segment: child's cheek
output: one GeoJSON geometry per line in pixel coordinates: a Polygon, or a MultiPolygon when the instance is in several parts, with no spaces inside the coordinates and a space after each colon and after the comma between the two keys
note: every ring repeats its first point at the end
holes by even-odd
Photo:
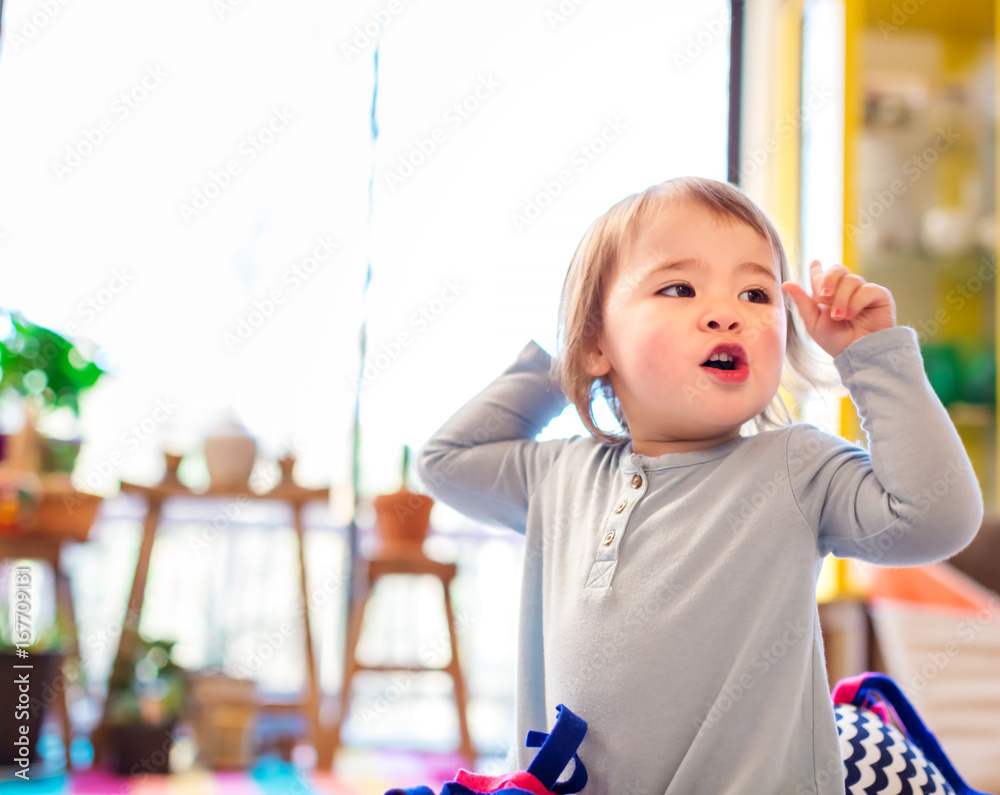
{"type": "Polygon", "coordinates": [[[779,307],[768,307],[758,313],[750,316],[743,333],[746,340],[752,343],[762,339],[772,340],[778,339],[783,343],[785,335],[786,321],[784,309],[779,307]]]}
{"type": "Polygon", "coordinates": [[[641,370],[660,375],[668,374],[677,368],[677,344],[666,338],[661,334],[647,332],[642,334],[636,344],[637,350],[639,352],[638,365],[641,370]]]}

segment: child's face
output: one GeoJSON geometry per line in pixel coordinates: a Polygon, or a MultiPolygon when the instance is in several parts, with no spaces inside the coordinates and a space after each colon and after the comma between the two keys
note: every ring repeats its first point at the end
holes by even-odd
{"type": "Polygon", "coordinates": [[[603,330],[589,356],[588,371],[593,377],[608,374],[629,423],[634,452],[650,455],[711,447],[738,437],[740,425],[761,413],[776,395],[781,377],[786,337],[785,316],[778,263],[766,240],[744,224],[718,219],[698,205],[665,202],[625,250],[605,295],[603,330]],[[736,361],[705,366],[721,345],[736,361]]]}

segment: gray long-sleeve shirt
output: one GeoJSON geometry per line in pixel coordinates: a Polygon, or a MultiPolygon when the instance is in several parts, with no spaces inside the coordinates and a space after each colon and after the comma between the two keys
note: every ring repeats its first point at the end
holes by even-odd
{"type": "MultiPolygon", "coordinates": [[[[471,517],[525,533],[516,697],[519,746],[529,729],[550,729],[561,702],[590,723],[579,753],[590,774],[585,795],[720,795],[724,793],[843,793],[839,753],[814,592],[822,560],[827,553],[889,565],[921,564],[946,558],[969,543],[982,521],[983,501],[969,459],[945,410],[927,383],[914,330],[898,326],[867,335],[836,357],[835,364],[862,418],[871,453],[805,423],[743,437],[711,449],[649,457],[632,453],[630,442],[608,447],[589,435],[539,442],[534,438],[568,403],[550,372],[551,357],[532,341],[500,376],[460,409],[420,450],[418,470],[430,494],[471,517]]],[[[524,770],[535,752],[521,747],[518,765],[524,770]]]]}

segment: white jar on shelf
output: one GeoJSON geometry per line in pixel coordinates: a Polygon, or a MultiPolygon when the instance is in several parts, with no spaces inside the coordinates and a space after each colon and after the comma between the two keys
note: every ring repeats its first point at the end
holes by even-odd
{"type": "Polygon", "coordinates": [[[246,488],[256,460],[257,445],[255,440],[239,422],[232,420],[222,423],[204,442],[204,456],[210,479],[211,488],[216,489],[246,488]]]}

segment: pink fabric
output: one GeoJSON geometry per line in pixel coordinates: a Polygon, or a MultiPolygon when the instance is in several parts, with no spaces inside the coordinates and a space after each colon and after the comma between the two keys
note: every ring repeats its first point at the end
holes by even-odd
{"type": "Polygon", "coordinates": [[[837,682],[833,689],[832,694],[833,703],[838,704],[848,704],[852,703],[861,685],[866,678],[871,675],[871,672],[866,672],[855,676],[844,678],[837,682]]]}
{"type": "Polygon", "coordinates": [[[456,782],[479,792],[489,793],[517,787],[539,795],[553,795],[550,791],[543,786],[534,775],[526,772],[520,771],[494,777],[476,774],[463,769],[458,771],[455,778],[456,782]]]}
{"type": "MultiPolygon", "coordinates": [[[[862,674],[840,680],[833,688],[832,697],[834,704],[848,704],[852,703],[865,679],[872,675],[870,671],[862,674]]],[[[884,723],[889,724],[893,723],[893,719],[887,706],[883,702],[878,702],[866,707],[866,708],[878,715],[884,723]]]]}

